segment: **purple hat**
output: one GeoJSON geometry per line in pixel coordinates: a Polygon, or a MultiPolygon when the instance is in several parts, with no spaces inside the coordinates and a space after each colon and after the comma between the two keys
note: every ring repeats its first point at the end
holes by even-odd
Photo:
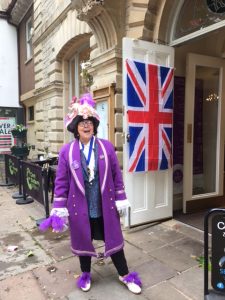
{"type": "Polygon", "coordinates": [[[77,101],[77,97],[72,97],[72,100],[69,107],[69,112],[66,117],[65,120],[65,125],[68,131],[74,133],[75,129],[80,121],[83,119],[92,119],[96,127],[97,128],[99,124],[100,118],[97,112],[94,107],[95,106],[95,102],[92,97],[91,94],[87,93],[81,96],[81,98],[77,101]]]}

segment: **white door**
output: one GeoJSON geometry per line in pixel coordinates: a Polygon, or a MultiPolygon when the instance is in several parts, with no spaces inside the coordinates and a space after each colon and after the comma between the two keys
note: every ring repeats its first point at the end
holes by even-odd
{"type": "Polygon", "coordinates": [[[173,67],[174,63],[174,49],[171,47],[160,45],[144,41],[127,38],[123,38],[123,92],[124,114],[123,121],[124,135],[125,139],[123,153],[123,173],[127,197],[131,204],[131,208],[128,215],[126,216],[125,221],[126,226],[131,226],[154,221],[171,217],[172,215],[172,168],[167,170],[159,171],[140,172],[134,173],[128,172],[128,145],[129,141],[127,139],[128,129],[127,120],[126,87],[127,81],[126,83],[125,61],[129,59],[141,62],[162,65],[168,67],[173,67]]]}
{"type": "Polygon", "coordinates": [[[224,95],[225,79],[225,64],[224,60],[219,58],[189,53],[187,57],[186,70],[185,99],[185,122],[184,145],[184,174],[183,203],[183,210],[186,214],[188,202],[191,201],[223,195],[224,150],[224,103],[225,99],[224,95]]]}

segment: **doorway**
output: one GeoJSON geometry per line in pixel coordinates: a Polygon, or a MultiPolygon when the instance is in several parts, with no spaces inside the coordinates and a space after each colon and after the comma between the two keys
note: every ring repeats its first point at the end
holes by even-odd
{"type": "Polygon", "coordinates": [[[174,159],[173,180],[173,197],[174,211],[181,211],[185,213],[207,209],[211,207],[217,207],[225,204],[224,195],[224,122],[223,117],[224,113],[224,70],[223,72],[225,50],[224,29],[221,29],[206,35],[188,43],[175,48],[175,69],[174,92],[174,123],[173,146],[174,159]]]}

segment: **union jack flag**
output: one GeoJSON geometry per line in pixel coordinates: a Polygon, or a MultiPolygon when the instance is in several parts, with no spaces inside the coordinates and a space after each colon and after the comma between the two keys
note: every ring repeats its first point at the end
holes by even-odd
{"type": "Polygon", "coordinates": [[[131,172],[161,170],[169,169],[172,165],[172,131],[173,109],[173,68],[166,67],[158,65],[148,64],[126,59],[126,80],[127,100],[128,128],[130,137],[128,145],[129,149],[129,154],[128,171],[131,172]]]}

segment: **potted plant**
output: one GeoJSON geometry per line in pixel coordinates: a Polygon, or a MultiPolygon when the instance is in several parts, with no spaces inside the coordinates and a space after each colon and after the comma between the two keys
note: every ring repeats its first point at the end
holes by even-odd
{"type": "Polygon", "coordinates": [[[20,157],[24,157],[29,155],[30,150],[30,146],[29,146],[26,144],[22,144],[21,146],[15,145],[11,147],[11,151],[12,155],[14,155],[20,157]]]}
{"type": "Polygon", "coordinates": [[[12,127],[11,132],[13,136],[14,137],[18,138],[22,138],[26,137],[27,129],[23,124],[17,124],[16,126],[12,127]]]}

